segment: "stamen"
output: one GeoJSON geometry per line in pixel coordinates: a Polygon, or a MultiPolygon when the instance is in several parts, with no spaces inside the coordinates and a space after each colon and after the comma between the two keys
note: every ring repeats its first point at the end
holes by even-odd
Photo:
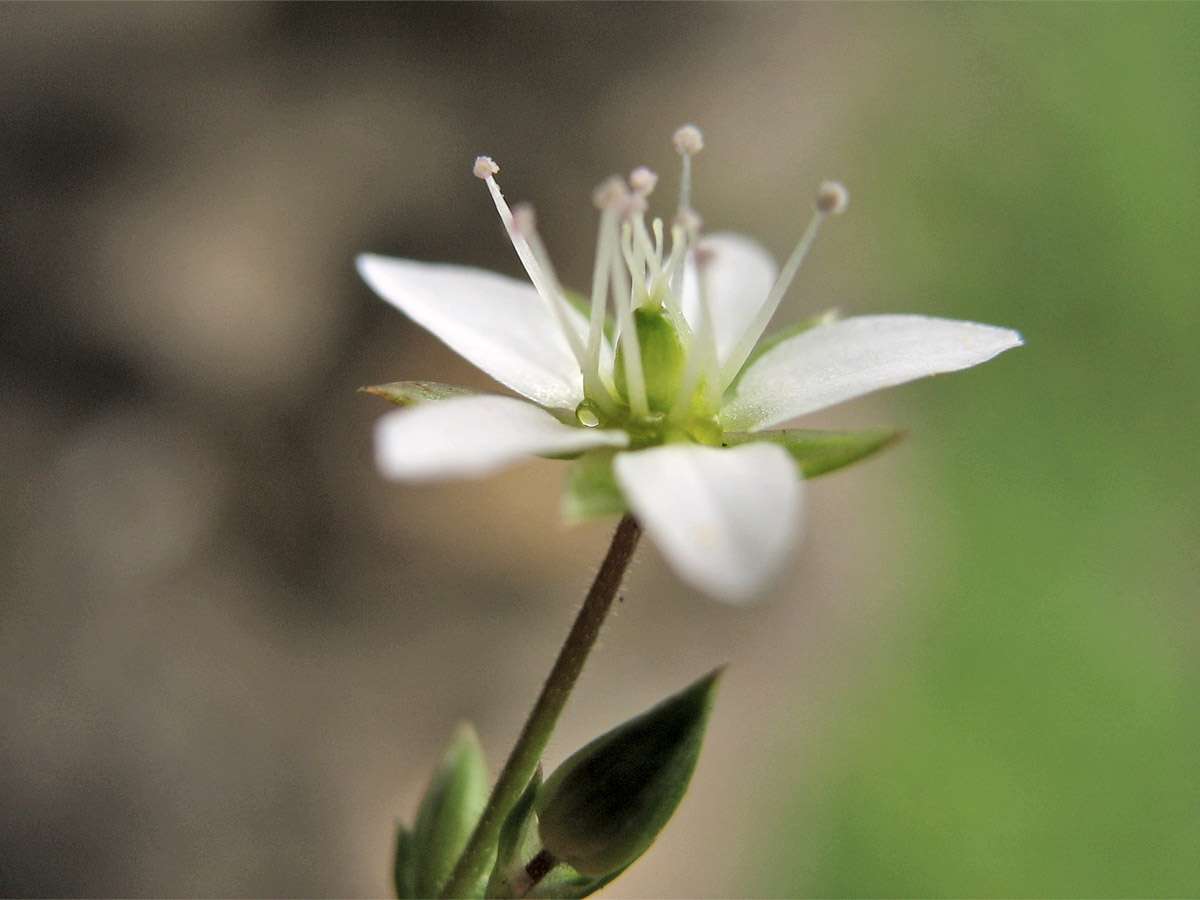
{"type": "MultiPolygon", "coordinates": [[[[663,305],[683,345],[689,348],[693,335],[692,330],[683,312],[681,299],[683,264],[686,254],[686,239],[683,231],[677,223],[671,229],[672,246],[664,264],[660,259],[661,278],[667,289],[662,292],[663,305]]],[[[661,220],[656,220],[656,239],[661,231],[661,220]]]]}
{"type": "Polygon", "coordinates": [[[645,276],[644,269],[640,271],[635,267],[632,244],[632,225],[626,221],[621,230],[621,251],[630,275],[630,282],[621,286],[629,289],[614,292],[616,313],[620,330],[618,342],[625,342],[623,358],[630,408],[634,415],[644,418],[649,416],[649,410],[639,340],[633,314],[634,304],[634,291],[644,295],[645,276]]]}
{"type": "Polygon", "coordinates": [[[695,125],[686,125],[677,129],[672,137],[677,152],[684,156],[694,155],[702,150],[704,145],[702,134],[695,125]]]}
{"type": "Polygon", "coordinates": [[[597,187],[593,193],[593,204],[602,211],[611,210],[615,213],[621,209],[627,198],[628,192],[620,177],[615,175],[609,177],[597,187]]]}
{"type": "Polygon", "coordinates": [[[685,369],[681,380],[680,391],[670,413],[670,418],[675,422],[685,421],[691,416],[693,399],[703,376],[704,382],[703,407],[707,413],[715,412],[719,407],[720,394],[716,385],[718,369],[715,328],[713,322],[708,273],[708,265],[712,259],[712,252],[702,246],[697,248],[695,261],[699,281],[698,290],[700,301],[700,319],[693,340],[689,343],[685,369]]]}
{"type": "Polygon", "coordinates": [[[721,373],[722,390],[732,383],[764,332],[802,263],[815,238],[821,224],[827,215],[843,211],[848,201],[848,193],[843,186],[835,182],[825,182],[817,195],[814,214],[793,252],[781,270],[767,298],[723,367],[721,373]]]}
{"type": "Polygon", "coordinates": [[[695,243],[701,227],[701,217],[691,207],[679,211],[672,229],[672,248],[671,257],[666,268],[672,294],[678,298],[682,297],[682,285],[684,269],[683,263],[691,246],[695,243]]]}
{"type": "Polygon", "coordinates": [[[703,149],[703,139],[699,129],[691,125],[686,125],[676,130],[673,136],[674,146],[682,157],[682,165],[681,184],[678,210],[681,217],[685,209],[690,209],[691,168],[691,157],[703,149]]]}
{"type": "Polygon", "coordinates": [[[820,186],[816,199],[816,208],[822,213],[836,215],[844,212],[848,204],[848,192],[845,186],[839,182],[833,181],[825,181],[820,186]]]}
{"type": "Polygon", "coordinates": [[[520,203],[513,212],[513,226],[516,233],[524,238],[535,261],[539,264],[552,291],[551,310],[579,364],[586,395],[603,408],[605,412],[612,413],[616,410],[608,391],[599,376],[599,346],[593,358],[585,347],[570,317],[571,310],[544,245],[537,231],[533,209],[529,204],[520,203]]]}
{"type": "Polygon", "coordinates": [[[648,196],[653,192],[658,180],[658,175],[648,168],[643,166],[639,166],[632,171],[629,177],[629,182],[631,189],[643,196],[648,196]]]}
{"type": "Polygon", "coordinates": [[[495,205],[512,243],[533,285],[549,308],[579,366],[586,394],[599,396],[604,400],[610,399],[607,391],[588,363],[588,356],[583,340],[570,319],[569,308],[556,278],[543,244],[538,236],[532,208],[523,203],[515,216],[506,202],[494,177],[499,168],[489,157],[478,157],[474,166],[474,173],[485,181],[495,205]]]}
{"type": "Polygon", "coordinates": [[[632,233],[634,241],[631,251],[636,251],[638,268],[643,274],[643,282],[648,280],[649,284],[646,288],[646,294],[649,299],[656,302],[660,300],[661,288],[661,270],[656,257],[655,249],[643,218],[640,216],[632,221],[632,233]]]}
{"type": "Polygon", "coordinates": [[[613,257],[617,255],[617,214],[610,206],[602,210],[597,240],[596,255],[593,276],[587,348],[588,361],[597,378],[601,378],[601,350],[606,316],[613,257]]]}
{"type": "Polygon", "coordinates": [[[655,266],[657,270],[661,271],[663,258],[664,246],[664,226],[661,218],[655,218],[652,223],[651,227],[654,235],[654,250],[655,266]]]}
{"type": "Polygon", "coordinates": [[[490,157],[484,156],[480,156],[475,160],[473,171],[476,177],[484,180],[500,171],[499,167],[490,157]]]}

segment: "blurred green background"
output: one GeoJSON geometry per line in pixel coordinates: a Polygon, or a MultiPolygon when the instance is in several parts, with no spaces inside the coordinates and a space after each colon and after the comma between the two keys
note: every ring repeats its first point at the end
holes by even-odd
{"type": "Polygon", "coordinates": [[[808,535],[787,576],[753,609],[725,609],[687,591],[647,547],[548,756],[550,762],[723,660],[730,664],[693,789],[657,845],[604,896],[1175,896],[1200,894],[1200,494],[1194,456],[1200,444],[1200,6],[1192,4],[450,4],[4,5],[0,7],[0,885],[3,895],[376,896],[386,892],[391,819],[409,817],[441,746],[461,717],[473,718],[498,768],[607,541],[609,522],[566,530],[557,522],[558,465],[539,461],[479,484],[385,486],[372,471],[369,427],[382,408],[355,387],[399,378],[488,383],[366,291],[351,268],[359,250],[519,270],[469,165],[479,152],[496,157],[507,196],[531,201],[565,281],[586,283],[595,231],[589,191],[607,175],[645,162],[662,173],[660,209],[669,210],[677,171],[669,134],[690,120],[706,132],[693,195],[708,227],[753,233],[780,259],[801,231],[813,186],[831,176],[850,185],[850,212],[827,226],[781,315],[818,311],[930,313],[1018,327],[1028,344],[981,368],[866,398],[809,420],[815,426],[904,425],[910,439],[882,458],[811,484],[808,535]]]}

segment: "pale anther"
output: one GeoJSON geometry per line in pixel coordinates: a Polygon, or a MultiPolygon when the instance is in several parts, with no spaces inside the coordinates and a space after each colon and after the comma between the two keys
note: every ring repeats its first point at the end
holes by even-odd
{"type": "Polygon", "coordinates": [[[696,126],[686,125],[676,130],[673,136],[673,142],[676,149],[680,154],[689,156],[700,152],[704,145],[702,134],[696,126]]]}
{"type": "Polygon", "coordinates": [[[592,196],[594,205],[601,210],[619,210],[624,204],[628,195],[628,191],[623,181],[619,176],[613,175],[608,178],[595,189],[592,196]]]}
{"type": "Polygon", "coordinates": [[[499,166],[489,156],[478,156],[474,164],[473,172],[476,177],[486,180],[490,176],[500,172],[499,166]]]}
{"type": "Polygon", "coordinates": [[[835,216],[846,209],[846,204],[850,203],[850,192],[846,190],[846,186],[839,181],[825,181],[817,191],[817,209],[825,214],[835,216]]]}
{"type": "Polygon", "coordinates": [[[658,175],[648,168],[641,166],[634,169],[629,176],[629,183],[631,188],[636,192],[644,196],[651,194],[655,187],[658,179],[658,175]]]}

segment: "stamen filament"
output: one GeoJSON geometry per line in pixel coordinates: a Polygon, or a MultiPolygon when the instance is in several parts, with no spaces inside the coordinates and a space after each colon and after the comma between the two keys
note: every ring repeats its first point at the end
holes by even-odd
{"type": "Polygon", "coordinates": [[[516,252],[537,292],[547,304],[580,368],[586,395],[609,413],[615,409],[611,396],[599,377],[598,366],[589,366],[589,354],[578,331],[570,319],[569,307],[558,282],[548,256],[533,224],[531,210],[518,220],[508,205],[493,175],[499,169],[489,158],[482,157],[476,162],[475,174],[483,178],[516,252]]]}
{"type": "Polygon", "coordinates": [[[815,238],[821,224],[828,214],[819,209],[814,214],[795,248],[780,272],[768,296],[722,368],[720,379],[722,391],[733,382],[763,334],[800,267],[815,238]]]}
{"type": "Polygon", "coordinates": [[[719,408],[720,395],[716,390],[718,368],[715,329],[713,322],[707,267],[704,259],[697,259],[698,289],[700,308],[700,319],[693,337],[689,344],[685,368],[681,381],[680,391],[668,417],[673,421],[684,421],[691,416],[693,398],[701,378],[705,377],[703,405],[706,412],[713,413],[719,408]]]}
{"type": "Polygon", "coordinates": [[[591,357],[569,316],[574,309],[569,305],[545,247],[532,221],[532,210],[525,207],[519,210],[514,220],[518,231],[524,235],[534,259],[539,263],[552,292],[551,309],[578,362],[583,380],[585,395],[610,416],[616,408],[606,386],[600,378],[598,366],[591,365],[591,357]]]}
{"type": "Polygon", "coordinates": [[[664,304],[681,340],[688,346],[692,337],[692,330],[682,311],[683,263],[686,257],[687,247],[684,229],[676,223],[672,228],[672,245],[671,252],[663,269],[663,279],[669,287],[664,300],[664,304]]]}
{"type": "Polygon", "coordinates": [[[631,278],[628,290],[615,294],[615,306],[620,329],[619,342],[625,343],[623,358],[630,408],[634,415],[643,418],[650,416],[639,341],[633,313],[635,290],[644,295],[645,272],[636,268],[632,248],[632,227],[627,221],[621,231],[621,247],[631,278]]]}
{"type": "Polygon", "coordinates": [[[611,270],[610,257],[616,253],[615,241],[617,236],[616,212],[607,208],[602,211],[597,243],[596,258],[593,276],[587,352],[589,363],[593,366],[597,377],[600,377],[600,354],[606,316],[611,270]]]}

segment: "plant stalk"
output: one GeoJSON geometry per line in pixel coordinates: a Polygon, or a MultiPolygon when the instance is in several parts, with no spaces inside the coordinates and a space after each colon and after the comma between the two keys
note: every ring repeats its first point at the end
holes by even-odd
{"type": "Polygon", "coordinates": [[[634,554],[641,531],[633,517],[627,514],[619,522],[609,549],[535,704],[497,781],[480,819],[441,894],[444,899],[471,897],[483,876],[497,842],[502,824],[533,775],[568,698],[583,668],[634,554]]]}

